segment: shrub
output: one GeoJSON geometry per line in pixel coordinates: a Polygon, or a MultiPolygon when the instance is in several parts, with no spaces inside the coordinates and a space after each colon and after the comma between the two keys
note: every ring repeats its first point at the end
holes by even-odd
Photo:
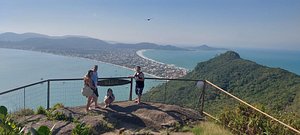
{"type": "Polygon", "coordinates": [[[4,106],[0,106],[0,133],[2,134],[6,134],[11,135],[18,134],[20,131],[22,127],[21,127],[13,121],[14,120],[9,119],[7,115],[8,115],[7,108],[4,106]]]}
{"type": "Polygon", "coordinates": [[[47,112],[44,107],[40,106],[37,108],[37,110],[36,114],[41,114],[46,115],[47,112]]]}
{"type": "Polygon", "coordinates": [[[38,133],[38,135],[51,135],[51,133],[50,129],[46,126],[40,126],[37,131],[38,133]]]}
{"type": "MultiPolygon", "coordinates": [[[[0,134],[3,135],[16,135],[21,134],[24,132],[22,131],[21,133],[22,127],[16,123],[8,117],[7,108],[4,106],[0,106],[0,134]]],[[[30,128],[30,133],[27,134],[44,135],[50,135],[51,133],[50,129],[46,126],[40,126],[37,130],[33,128],[30,128]]],[[[31,115],[33,114],[33,110],[29,109],[23,109],[15,113],[20,116],[21,115],[31,115]]]]}
{"type": "Polygon", "coordinates": [[[52,109],[55,110],[62,108],[64,108],[64,105],[61,103],[56,103],[53,107],[52,109]]]}
{"type": "Polygon", "coordinates": [[[27,116],[35,114],[33,113],[35,112],[31,109],[19,109],[21,110],[12,113],[11,115],[14,116],[27,116]]]}
{"type": "Polygon", "coordinates": [[[79,122],[78,125],[77,123],[75,127],[72,131],[72,135],[89,135],[91,132],[89,127],[87,126],[85,125],[87,124],[82,123],[80,124],[79,122]]]}
{"type": "MultiPolygon", "coordinates": [[[[221,123],[225,125],[231,129],[234,132],[238,134],[244,134],[244,133],[252,135],[255,134],[276,134],[293,135],[294,133],[277,122],[274,121],[249,107],[242,105],[240,105],[234,109],[226,110],[223,111],[220,116],[218,116],[221,123]]],[[[279,119],[286,123],[287,124],[297,128],[299,128],[300,124],[300,120],[295,118],[295,116],[291,116],[291,114],[286,114],[284,115],[279,115],[279,119]]]]}

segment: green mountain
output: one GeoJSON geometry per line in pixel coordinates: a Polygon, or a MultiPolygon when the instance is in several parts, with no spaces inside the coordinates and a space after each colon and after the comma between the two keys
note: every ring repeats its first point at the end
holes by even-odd
{"type": "MultiPolygon", "coordinates": [[[[247,60],[241,58],[237,52],[229,51],[205,62],[198,63],[194,70],[189,73],[183,78],[188,79],[205,79],[215,84],[249,103],[262,105],[266,108],[274,112],[281,111],[295,111],[300,113],[300,76],[279,68],[272,68],[260,65],[254,62],[247,60]]],[[[177,104],[190,107],[198,107],[200,93],[201,89],[196,87],[196,82],[169,81],[169,82],[160,86],[153,88],[144,96],[144,100],[149,101],[163,101],[167,103],[177,104]]],[[[204,105],[206,110],[212,113],[218,111],[225,107],[235,105],[235,103],[233,99],[221,94],[211,87],[207,87],[206,92],[204,105]]]]}

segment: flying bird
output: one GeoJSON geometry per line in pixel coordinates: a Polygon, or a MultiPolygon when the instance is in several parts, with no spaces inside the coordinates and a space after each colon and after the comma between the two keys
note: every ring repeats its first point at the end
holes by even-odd
{"type": "Polygon", "coordinates": [[[147,21],[149,21],[153,19],[154,18],[147,18],[147,21]]]}

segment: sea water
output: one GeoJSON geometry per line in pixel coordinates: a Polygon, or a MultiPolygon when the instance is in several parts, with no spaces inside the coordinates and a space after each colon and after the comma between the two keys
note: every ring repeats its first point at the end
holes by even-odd
{"type": "MultiPolygon", "coordinates": [[[[87,59],[55,55],[39,52],[10,49],[0,49],[0,92],[37,82],[43,80],[61,78],[82,78],[94,65],[98,65],[98,75],[100,78],[113,77],[126,77],[134,74],[134,71],[111,64],[101,62],[87,59]]],[[[46,106],[47,101],[47,83],[43,83],[3,95],[0,95],[0,105],[4,105],[8,106],[14,110],[25,107],[28,108],[35,108],[38,106],[46,106]]],[[[80,91],[83,86],[83,80],[78,81],[64,81],[50,82],[50,104],[52,105],[59,102],[69,106],[76,106],[86,104],[86,98],[81,95],[80,91]]],[[[130,84],[126,84],[128,85],[116,86],[111,87],[118,101],[124,100],[128,100],[129,96],[130,84]]],[[[145,80],[145,92],[154,86],[158,85],[162,81],[149,80],[145,80]]],[[[102,102],[107,90],[109,87],[99,86],[99,102],[102,102]]],[[[135,97],[134,90],[133,91],[133,98],[135,97]]]]}
{"type": "MultiPolygon", "coordinates": [[[[257,63],[265,66],[277,68],[281,68],[297,74],[300,75],[300,51],[280,50],[255,49],[232,49],[236,52],[240,54],[241,58],[253,61],[257,63]]],[[[157,61],[169,64],[172,64],[179,67],[183,67],[188,69],[192,71],[197,64],[197,63],[201,62],[206,61],[217,56],[222,53],[226,52],[226,50],[220,50],[200,51],[202,50],[194,51],[181,51],[159,50],[147,50],[143,52],[144,56],[157,61]]]]}
{"type": "MultiPolygon", "coordinates": [[[[84,76],[88,70],[92,68],[95,64],[99,66],[98,77],[116,77],[132,75],[134,71],[118,66],[87,59],[67,57],[39,52],[9,49],[0,49],[0,92],[39,81],[54,78],[80,78],[84,76]]],[[[281,68],[300,75],[300,51],[294,51],[271,50],[251,49],[236,49],[235,51],[239,53],[242,58],[257,62],[259,64],[271,67],[281,68]]],[[[174,64],[175,66],[182,67],[192,70],[198,63],[211,59],[226,51],[174,51],[160,50],[148,50],[143,53],[144,56],[157,61],[169,64],[174,64]]],[[[38,106],[46,106],[47,94],[47,83],[36,85],[0,96],[0,105],[5,105],[10,107],[10,110],[15,110],[22,107],[29,108],[35,108],[38,106]]],[[[83,86],[82,80],[78,81],[65,81],[51,82],[50,87],[50,105],[60,102],[68,106],[72,106],[85,105],[86,99],[81,95],[80,90],[83,86]]],[[[117,86],[112,87],[117,100],[128,100],[130,85],[129,85],[117,86]]],[[[152,87],[162,83],[161,81],[156,81],[146,80],[145,91],[149,90],[152,87]]],[[[101,103],[108,87],[99,87],[99,101],[101,103]]]]}

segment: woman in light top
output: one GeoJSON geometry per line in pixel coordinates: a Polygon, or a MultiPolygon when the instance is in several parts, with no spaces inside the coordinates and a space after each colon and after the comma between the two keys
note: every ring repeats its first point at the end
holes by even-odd
{"type": "MultiPolygon", "coordinates": [[[[84,85],[89,87],[94,91],[96,89],[93,83],[92,78],[91,78],[93,74],[93,70],[89,70],[88,72],[84,77],[84,85]]],[[[89,111],[90,110],[90,106],[92,102],[96,100],[97,97],[96,96],[94,92],[93,93],[92,95],[87,97],[87,100],[86,111],[89,111]]]]}

